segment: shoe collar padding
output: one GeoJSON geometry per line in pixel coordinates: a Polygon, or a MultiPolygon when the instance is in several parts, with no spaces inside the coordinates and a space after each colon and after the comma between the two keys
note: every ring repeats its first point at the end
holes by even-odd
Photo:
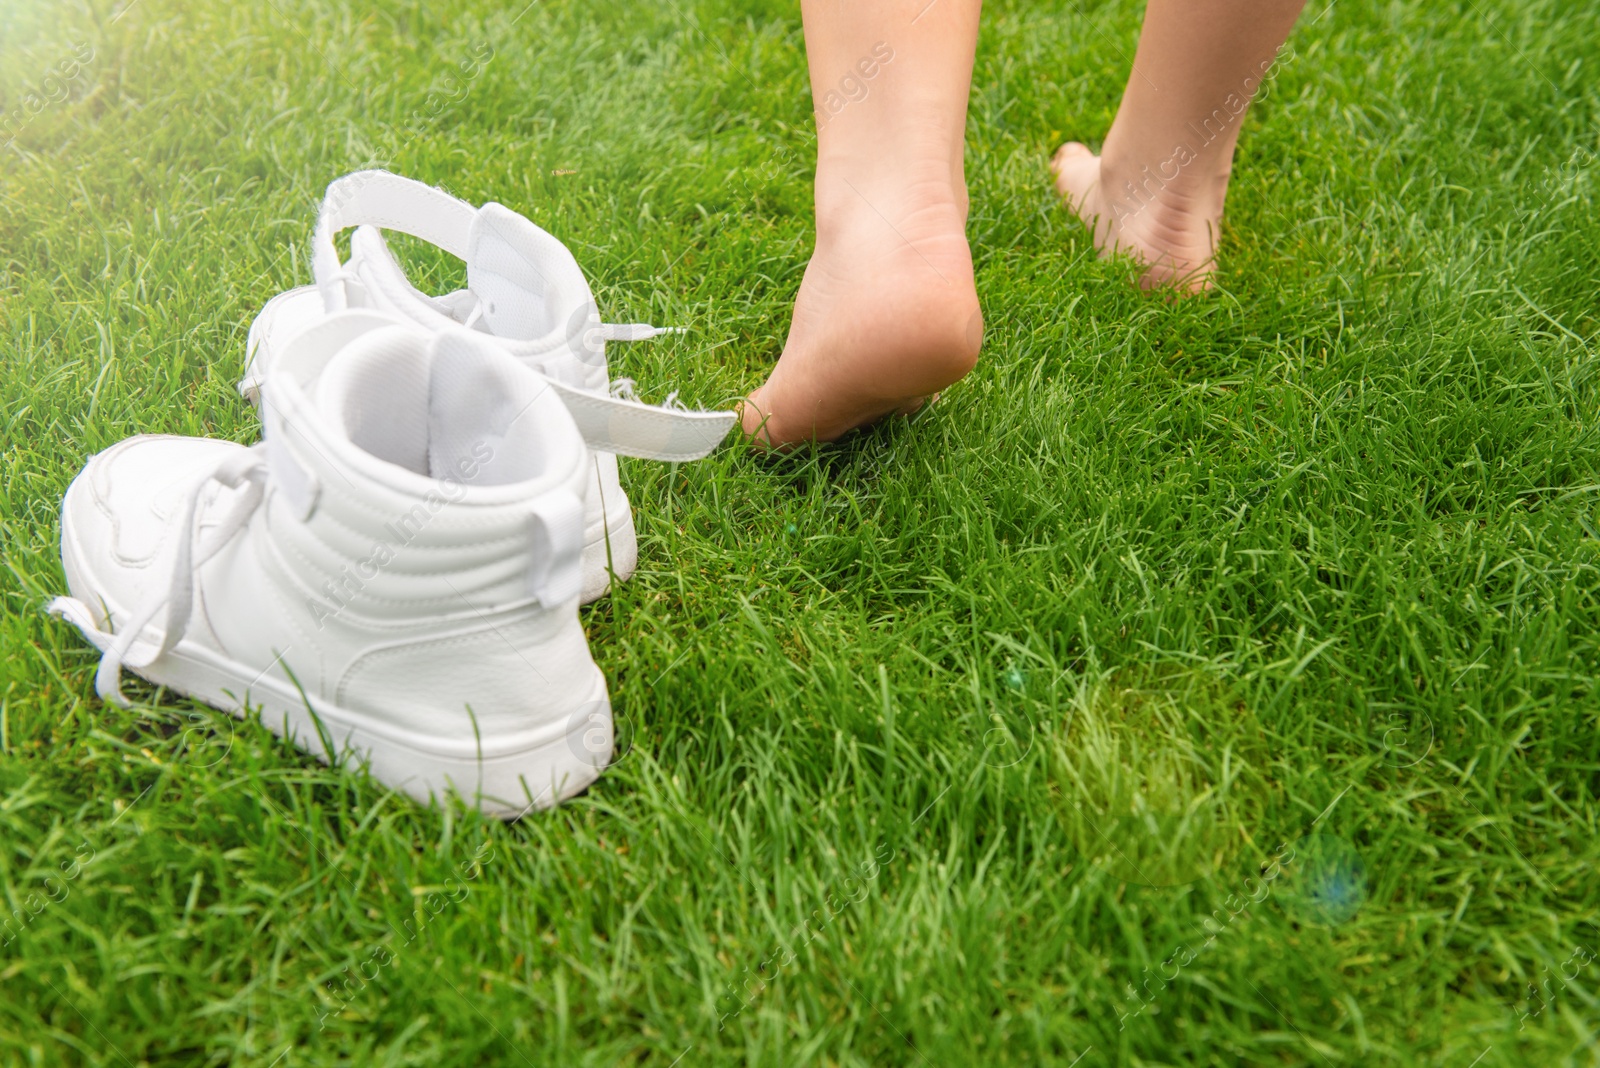
{"type": "Polygon", "coordinates": [[[426,509],[427,529],[416,532],[418,546],[478,554],[473,545],[530,552],[527,590],[547,606],[577,595],[583,537],[583,499],[588,486],[589,454],[562,401],[545,379],[482,339],[459,329],[431,339],[377,312],[351,311],[333,315],[295,338],[262,384],[262,414],[271,489],[299,524],[333,523],[334,539],[426,509]],[[380,418],[387,405],[391,426],[380,418]]]}

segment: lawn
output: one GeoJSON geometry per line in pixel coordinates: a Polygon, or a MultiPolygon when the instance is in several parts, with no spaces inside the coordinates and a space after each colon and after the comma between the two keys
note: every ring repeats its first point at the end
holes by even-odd
{"type": "MultiPolygon", "coordinates": [[[[757,384],[779,351],[810,242],[810,109],[797,4],[752,0],[347,3],[342,0],[4,0],[0,8],[0,635],[0,1064],[321,1065],[1550,1065],[1600,1062],[1600,380],[1600,8],[1552,1],[1312,2],[1242,137],[1215,294],[1178,302],[1142,296],[1052,197],[1045,161],[1062,138],[1103,136],[1128,73],[1139,4],[1000,1],[986,9],[968,132],[972,239],[989,329],[980,368],[923,415],[785,459],[763,459],[731,441],[706,461],[676,468],[624,461],[641,537],[641,573],[583,615],[618,711],[622,755],[598,785],[564,807],[507,825],[408,801],[353,770],[323,767],[260,727],[135,684],[127,712],[94,698],[94,651],[41,607],[64,587],[57,548],[60,495],[88,456],[136,432],[257,438],[256,415],[235,392],[250,318],[271,295],[309,279],[308,232],[325,182],[375,161],[473,200],[507,203],[571,244],[611,320],[689,325],[693,332],[614,351],[645,397],[722,405],[757,384]]],[[[458,264],[406,246],[428,286],[460,285],[458,264]]]]}

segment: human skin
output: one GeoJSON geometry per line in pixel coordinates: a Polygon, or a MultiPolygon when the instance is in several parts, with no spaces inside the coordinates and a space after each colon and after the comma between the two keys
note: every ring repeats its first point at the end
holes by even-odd
{"type": "MultiPolygon", "coordinates": [[[[817,102],[816,243],[797,295],[786,345],[768,380],[745,398],[742,429],[758,445],[779,448],[832,439],[891,414],[911,412],[975,367],[984,331],[965,228],[964,132],[981,5],[980,0],[802,0],[802,11],[813,100],[817,102]]],[[[1141,286],[1188,293],[1210,287],[1218,234],[1240,125],[1303,5],[1303,0],[1149,0],[1132,73],[1100,156],[1078,141],[1062,145],[1052,161],[1057,191],[1091,229],[1102,254],[1128,253],[1142,261],[1141,286]]]]}
{"type": "Polygon", "coordinates": [[[743,412],[744,431],[761,444],[783,447],[811,440],[830,440],[891,413],[910,411],[973,369],[981,343],[982,321],[965,230],[964,129],[981,3],[972,0],[893,0],[802,0],[802,11],[813,98],[820,105],[815,187],[816,246],[800,287],[785,348],[768,380],[748,396],[743,412]],[[834,113],[842,80],[860,76],[863,59],[878,66],[863,95],[834,113]]]}
{"type": "Polygon", "coordinates": [[[1079,141],[1060,147],[1052,162],[1057,190],[1091,229],[1102,254],[1129,253],[1145,264],[1140,285],[1195,293],[1211,286],[1220,223],[1242,120],[1303,7],[1303,0],[1149,0],[1133,67],[1119,110],[1098,157],[1079,141]]]}

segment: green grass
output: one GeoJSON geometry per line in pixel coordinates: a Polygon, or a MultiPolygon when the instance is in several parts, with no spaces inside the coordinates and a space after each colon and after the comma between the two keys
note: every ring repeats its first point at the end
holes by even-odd
{"type": "MultiPolygon", "coordinates": [[[[1592,1065],[1600,1034],[1600,856],[1600,447],[1596,345],[1600,330],[1600,15],[1591,5],[1480,0],[1426,5],[1313,0],[1271,93],[1246,120],[1216,295],[1175,304],[1140,295],[1053,200],[1044,161],[1062,137],[1101,137],[1115,109],[1141,12],[1135,3],[991,2],[985,16],[968,136],[974,250],[989,329],[981,367],[926,414],[793,459],[763,460],[732,444],[695,466],[625,465],[641,531],[642,571],[584,617],[621,721],[626,754],[585,797],[511,826],[412,804],[359,775],[317,765],[260,727],[142,688],[131,712],[95,700],[91,648],[40,609],[63,585],[56,546],[60,495],[88,455],[136,432],[256,437],[255,415],[234,392],[250,317],[274,293],[307,280],[308,231],[324,183],[374,159],[473,199],[506,202],[571,243],[611,319],[692,324],[694,334],[622,349],[613,372],[709,406],[751,389],[779,350],[810,239],[810,112],[796,5],[752,0],[423,4],[404,0],[139,0],[131,6],[10,0],[0,6],[0,114],[53,94],[0,154],[0,644],[0,880],[16,933],[0,949],[0,1062],[8,1064],[873,1064],[1592,1065]],[[486,41],[495,56],[460,95],[443,74],[486,41]],[[95,56],[63,88],[41,82],[83,42],[95,56]]],[[[458,267],[415,254],[431,285],[451,284],[458,267]]]]}

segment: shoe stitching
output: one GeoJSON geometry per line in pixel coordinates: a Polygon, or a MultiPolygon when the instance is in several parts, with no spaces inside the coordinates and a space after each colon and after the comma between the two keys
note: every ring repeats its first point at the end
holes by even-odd
{"type": "MultiPolygon", "coordinates": [[[[339,612],[346,611],[360,599],[381,605],[385,604],[397,607],[423,607],[431,605],[455,605],[460,599],[459,595],[442,595],[437,597],[415,598],[388,598],[369,593],[365,587],[360,592],[351,598],[339,612]]],[[[330,582],[336,582],[339,576],[337,572],[329,572],[323,564],[315,560],[299,548],[292,537],[276,537],[271,539],[281,552],[286,551],[309,569],[330,582]]],[[[285,573],[289,575],[308,597],[322,601],[327,596],[323,590],[307,586],[291,569],[285,568],[285,573]]],[[[425,578],[448,574],[460,574],[460,571],[440,571],[418,573],[418,577],[425,578]]],[[[356,614],[358,618],[365,618],[359,610],[356,614]]],[[[416,621],[407,621],[406,625],[414,625],[416,621]]]]}

